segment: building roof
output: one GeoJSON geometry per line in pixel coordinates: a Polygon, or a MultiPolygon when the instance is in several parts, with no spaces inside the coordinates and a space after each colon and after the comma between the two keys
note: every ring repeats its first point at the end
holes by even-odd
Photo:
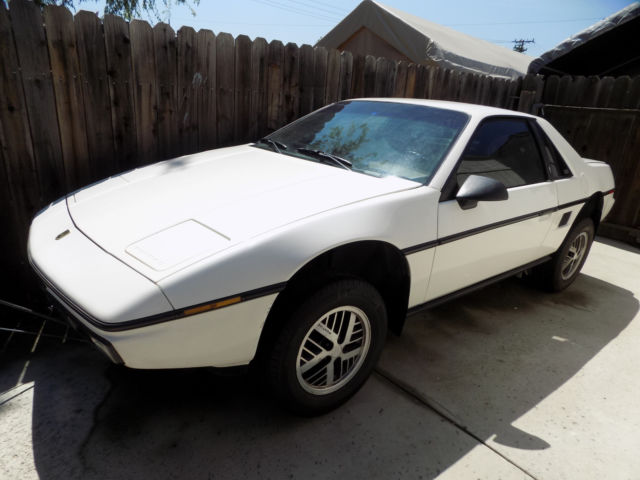
{"type": "Polygon", "coordinates": [[[316,44],[328,48],[339,48],[358,32],[364,28],[381,38],[413,62],[430,64],[435,63],[442,67],[507,78],[516,78],[526,73],[532,57],[471,36],[371,0],[364,0],[348,15],[316,44]]]}
{"type": "Polygon", "coordinates": [[[634,75],[640,73],[640,43],[637,36],[640,31],[640,2],[636,2],[570,37],[531,62],[529,73],[554,74],[589,75],[634,75]]]}

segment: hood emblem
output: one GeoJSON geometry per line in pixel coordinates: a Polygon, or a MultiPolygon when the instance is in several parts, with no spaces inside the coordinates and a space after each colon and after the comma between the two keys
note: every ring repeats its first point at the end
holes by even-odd
{"type": "Polygon", "coordinates": [[[71,232],[67,229],[55,237],[55,240],[59,240],[66,236],[71,232]]]}

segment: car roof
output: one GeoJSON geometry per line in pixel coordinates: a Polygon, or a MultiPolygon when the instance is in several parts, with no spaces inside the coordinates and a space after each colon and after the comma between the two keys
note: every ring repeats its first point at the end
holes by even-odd
{"type": "Polygon", "coordinates": [[[387,97],[389,98],[359,98],[349,99],[345,101],[365,101],[388,102],[427,106],[452,110],[463,112],[476,117],[483,117],[500,115],[519,116],[529,118],[535,118],[535,116],[522,112],[500,108],[482,105],[451,101],[436,100],[424,99],[387,97]]]}

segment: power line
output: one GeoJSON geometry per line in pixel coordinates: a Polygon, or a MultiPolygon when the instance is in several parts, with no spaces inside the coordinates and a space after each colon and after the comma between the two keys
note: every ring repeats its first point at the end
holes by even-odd
{"type": "MultiPolygon", "coordinates": [[[[195,19],[195,20],[199,22],[207,22],[213,24],[239,25],[258,26],[265,26],[288,27],[302,27],[306,28],[313,27],[330,27],[334,24],[309,24],[275,23],[255,23],[245,22],[229,21],[217,19],[205,18],[198,16],[195,19]]],[[[173,20],[188,21],[193,21],[194,17],[187,17],[175,16],[173,20]]]]}
{"type": "Polygon", "coordinates": [[[566,23],[583,21],[587,21],[600,20],[600,17],[593,18],[574,19],[558,20],[549,20],[531,21],[509,22],[497,22],[477,23],[455,24],[446,24],[445,26],[451,27],[468,26],[480,26],[503,25],[533,24],[548,23],[566,23]]]}
{"type": "Polygon", "coordinates": [[[252,0],[255,2],[261,4],[270,6],[290,13],[294,13],[318,19],[334,22],[338,21],[338,19],[325,14],[319,15],[312,11],[302,9],[297,7],[293,7],[273,0],[252,0]]]}
{"type": "Polygon", "coordinates": [[[318,0],[316,0],[312,3],[323,5],[330,8],[335,8],[333,9],[339,10],[344,13],[347,13],[345,12],[347,11],[342,8],[337,7],[334,5],[330,3],[318,0]]]}
{"type": "Polygon", "coordinates": [[[341,15],[345,15],[348,11],[335,7],[329,7],[329,9],[318,6],[319,5],[325,5],[321,2],[309,3],[302,0],[284,0],[296,4],[300,5],[306,8],[310,8],[320,10],[329,13],[333,15],[337,14],[341,15]]]}

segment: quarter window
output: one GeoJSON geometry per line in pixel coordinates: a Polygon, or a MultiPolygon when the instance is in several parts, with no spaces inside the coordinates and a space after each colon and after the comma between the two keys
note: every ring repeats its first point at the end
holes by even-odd
{"type": "Polygon", "coordinates": [[[544,150],[548,160],[548,168],[550,176],[553,179],[571,177],[572,174],[566,163],[556,148],[543,130],[538,125],[537,128],[541,137],[544,150]]]}
{"type": "Polygon", "coordinates": [[[477,128],[463,154],[456,176],[458,187],[460,187],[466,178],[472,174],[484,176],[500,181],[508,188],[547,181],[541,156],[538,147],[526,121],[518,119],[497,118],[486,120],[477,128]]]}

